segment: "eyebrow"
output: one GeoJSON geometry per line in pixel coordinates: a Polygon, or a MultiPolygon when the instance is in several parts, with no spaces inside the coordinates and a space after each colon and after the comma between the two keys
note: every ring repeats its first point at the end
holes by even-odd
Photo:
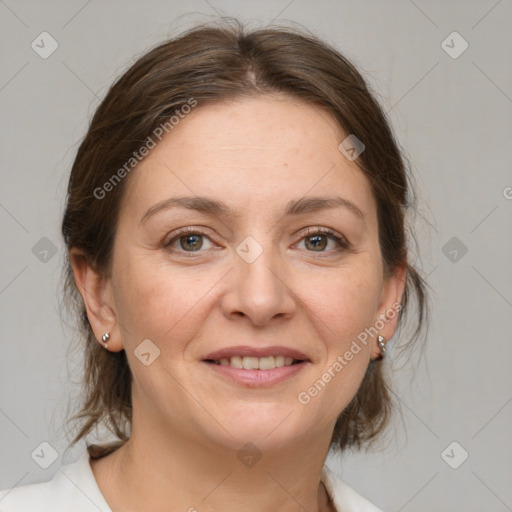
{"type": "MultiPolygon", "coordinates": [[[[150,207],[141,218],[141,222],[145,221],[159,212],[176,207],[181,207],[197,211],[212,216],[237,217],[236,213],[224,203],[207,197],[193,196],[172,198],[163,200],[150,207]]],[[[307,213],[311,213],[327,209],[337,208],[341,207],[346,209],[364,222],[366,222],[365,216],[361,209],[352,202],[346,199],[339,197],[304,197],[297,200],[293,200],[288,203],[285,209],[285,216],[295,216],[307,213]]]]}

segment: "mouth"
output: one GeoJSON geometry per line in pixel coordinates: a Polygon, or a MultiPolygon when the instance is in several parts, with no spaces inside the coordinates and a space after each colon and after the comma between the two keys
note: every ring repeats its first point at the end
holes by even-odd
{"type": "Polygon", "coordinates": [[[283,347],[252,348],[248,347],[234,347],[209,354],[203,361],[216,373],[229,380],[251,387],[272,385],[282,381],[298,373],[311,361],[306,355],[296,350],[283,347]]]}
{"type": "Polygon", "coordinates": [[[295,359],[289,356],[279,355],[271,355],[263,357],[239,356],[235,356],[228,358],[222,358],[218,360],[210,359],[206,359],[205,362],[223,366],[229,366],[236,369],[255,370],[261,370],[265,371],[286,366],[290,366],[304,362],[303,360],[295,359]]]}

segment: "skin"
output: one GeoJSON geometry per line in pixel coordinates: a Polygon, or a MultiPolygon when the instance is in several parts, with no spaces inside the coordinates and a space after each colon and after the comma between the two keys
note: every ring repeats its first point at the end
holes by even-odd
{"type": "MultiPolygon", "coordinates": [[[[224,511],[333,511],[320,478],[336,418],[357,392],[369,361],[380,354],[375,337],[305,406],[296,397],[309,388],[349,347],[358,334],[381,318],[403,296],[404,268],[385,279],[379,246],[376,204],[368,181],[356,163],[346,159],[337,147],[345,137],[331,117],[321,109],[283,96],[261,96],[196,107],[132,172],[124,192],[115,241],[112,268],[108,278],[96,273],[79,250],[72,250],[72,265],[97,340],[107,331],[111,332],[110,351],[125,350],[133,375],[133,420],[131,440],[112,454],[90,464],[99,486],[113,511],[165,510],[173,503],[173,510],[224,511]],[[285,381],[266,388],[252,388],[223,379],[202,362],[209,352],[236,345],[282,345],[302,350],[311,360],[300,373],[285,381]],[[206,196],[227,204],[235,214],[217,217],[182,207],[163,209],[141,221],[147,211],[162,200],[183,196],[206,196]],[[305,197],[341,197],[354,203],[364,215],[364,221],[346,207],[329,208],[294,216],[283,215],[288,202],[305,197]],[[334,239],[321,237],[319,251],[311,242],[315,235],[305,233],[306,228],[330,228],[350,242],[349,248],[340,247],[334,239]],[[235,250],[248,235],[254,238],[264,251],[253,263],[247,263],[235,250]],[[145,338],[157,346],[161,354],[147,367],[134,356],[134,351],[145,338]],[[175,238],[178,229],[189,226],[205,232],[199,251],[192,251],[186,237],[175,238]],[[253,467],[245,467],[236,456],[248,441],[257,447],[262,457],[253,467]]],[[[389,339],[396,329],[396,315],[379,333],[389,339]]]]}

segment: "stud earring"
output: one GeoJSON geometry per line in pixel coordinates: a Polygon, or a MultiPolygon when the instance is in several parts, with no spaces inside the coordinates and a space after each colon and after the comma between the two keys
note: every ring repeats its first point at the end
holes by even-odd
{"type": "Polygon", "coordinates": [[[109,332],[105,332],[107,333],[103,334],[102,339],[101,337],[105,349],[108,349],[108,343],[110,339],[110,334],[109,332]]]}
{"type": "Polygon", "coordinates": [[[386,339],[386,338],[380,335],[378,335],[377,340],[378,345],[381,351],[381,358],[384,357],[385,353],[386,353],[386,349],[385,345],[387,340],[386,339]]]}

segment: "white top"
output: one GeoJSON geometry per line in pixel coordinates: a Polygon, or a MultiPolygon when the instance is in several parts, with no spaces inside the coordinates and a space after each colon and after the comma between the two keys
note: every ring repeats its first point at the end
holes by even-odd
{"type": "MultiPolygon", "coordinates": [[[[87,449],[76,462],[61,466],[51,481],[43,483],[37,483],[0,491],[0,511],[5,512],[69,512],[71,506],[74,512],[112,512],[97,484],[89,462],[89,454],[87,449]]],[[[341,480],[324,464],[321,478],[338,512],[382,512],[376,507],[341,480]]]]}

